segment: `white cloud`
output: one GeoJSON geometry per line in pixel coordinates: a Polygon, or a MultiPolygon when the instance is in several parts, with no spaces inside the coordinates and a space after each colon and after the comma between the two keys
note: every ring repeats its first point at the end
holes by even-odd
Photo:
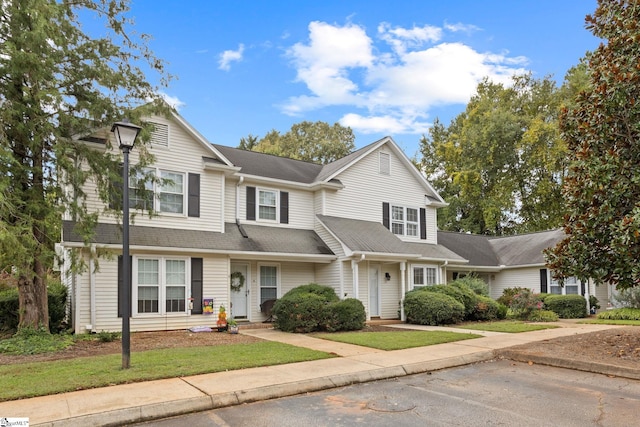
{"type": "Polygon", "coordinates": [[[480,28],[474,25],[465,24],[461,23],[449,24],[451,23],[445,23],[444,26],[445,29],[452,32],[464,32],[470,34],[481,30],[480,28]]]}
{"type": "Polygon", "coordinates": [[[237,61],[241,61],[243,59],[244,45],[240,44],[237,50],[227,50],[220,54],[220,58],[218,62],[219,66],[217,67],[222,70],[229,71],[231,66],[231,62],[237,61]]]}
{"type": "Polygon", "coordinates": [[[486,77],[495,82],[509,84],[513,75],[526,72],[527,57],[510,56],[508,52],[479,52],[462,42],[442,42],[444,32],[477,31],[478,27],[462,24],[445,24],[442,28],[426,25],[409,28],[393,27],[387,23],[382,23],[377,27],[378,45],[367,35],[365,28],[351,23],[342,26],[312,21],[309,25],[309,41],[294,44],[287,52],[297,72],[297,81],[304,83],[309,93],[289,98],[281,107],[284,114],[301,115],[308,111],[333,106],[350,107],[363,112],[346,114],[339,122],[363,133],[424,133],[429,125],[426,121],[429,109],[437,105],[460,104],[466,103],[474,93],[479,82],[486,77]]]}
{"type": "Polygon", "coordinates": [[[163,92],[159,92],[159,94],[168,105],[177,110],[179,110],[186,105],[183,101],[176,97],[171,96],[163,92]]]}

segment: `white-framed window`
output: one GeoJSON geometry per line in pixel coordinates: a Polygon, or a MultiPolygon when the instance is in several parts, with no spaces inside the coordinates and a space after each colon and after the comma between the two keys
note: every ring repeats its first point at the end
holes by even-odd
{"type": "Polygon", "coordinates": [[[169,257],[135,256],[133,263],[133,281],[134,315],[144,315],[153,314],[160,315],[187,314],[187,284],[190,280],[189,262],[187,258],[169,257]]]}
{"type": "Polygon", "coordinates": [[[389,153],[381,152],[379,154],[379,173],[383,175],[390,175],[390,157],[389,153]]]}
{"type": "Polygon", "coordinates": [[[185,202],[186,186],[185,173],[169,171],[160,169],[146,169],[130,175],[129,180],[129,196],[130,206],[132,209],[149,210],[153,210],[164,213],[179,214],[185,215],[185,202]],[[159,177],[160,181],[155,183],[151,177],[145,180],[145,176],[159,177]]]}
{"type": "Polygon", "coordinates": [[[279,265],[273,264],[258,264],[259,276],[259,284],[260,288],[259,303],[260,305],[267,300],[277,299],[278,295],[279,273],[279,265]]]}
{"type": "Polygon", "coordinates": [[[560,282],[552,278],[549,282],[549,293],[559,295],[573,295],[571,294],[579,295],[580,292],[579,287],[579,282],[576,277],[567,277],[564,281],[564,286],[561,286],[560,282]]]}
{"type": "Polygon", "coordinates": [[[395,235],[410,236],[415,237],[419,236],[419,216],[418,209],[414,208],[399,206],[391,206],[391,230],[395,235]]]}
{"type": "Polygon", "coordinates": [[[430,265],[413,265],[411,269],[411,281],[413,288],[420,288],[420,287],[436,285],[438,282],[438,270],[436,266],[430,265]]]}
{"type": "Polygon", "coordinates": [[[184,213],[184,207],[185,183],[184,174],[175,172],[160,170],[159,173],[160,177],[163,181],[159,186],[159,211],[164,212],[182,214],[184,213]]]}
{"type": "Polygon", "coordinates": [[[265,189],[258,189],[257,218],[260,220],[278,221],[278,191],[265,189]]]}

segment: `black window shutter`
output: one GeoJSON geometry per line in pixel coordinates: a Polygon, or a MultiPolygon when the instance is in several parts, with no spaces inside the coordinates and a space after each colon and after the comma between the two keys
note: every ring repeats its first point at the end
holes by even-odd
{"type": "Polygon", "coordinates": [[[424,208],[420,208],[420,239],[425,240],[427,239],[426,218],[426,209],[424,208]]]}
{"type": "Polygon", "coordinates": [[[540,269],[540,292],[542,293],[546,293],[548,292],[547,273],[547,269],[540,269]]]}
{"type": "Polygon", "coordinates": [[[581,294],[583,297],[586,293],[585,281],[584,283],[584,281],[580,281],[581,287],[581,294]]]}
{"type": "Polygon", "coordinates": [[[123,163],[120,163],[118,167],[118,178],[116,179],[110,180],[109,187],[110,187],[109,208],[115,210],[122,210],[122,201],[123,195],[122,191],[123,185],[123,181],[122,177],[123,173],[123,163]]]}
{"type": "Polygon", "coordinates": [[[188,175],[188,217],[200,217],[200,174],[190,173],[188,175]]]}
{"type": "Polygon", "coordinates": [[[383,216],[383,225],[388,229],[390,229],[390,221],[389,223],[390,215],[390,208],[389,203],[385,202],[382,203],[383,207],[382,209],[383,213],[382,218],[383,216]]]}
{"type": "MultiPolygon", "coordinates": [[[[122,272],[123,268],[123,255],[118,256],[117,265],[118,295],[118,299],[117,316],[121,318],[123,315],[123,311],[126,300],[124,299],[126,296],[126,291],[124,288],[124,284],[122,272]]],[[[130,268],[129,277],[130,275],[130,281],[129,279],[130,287],[128,296],[130,304],[129,307],[132,314],[133,308],[131,304],[132,300],[132,290],[133,284],[131,279],[132,277],[132,268],[130,268]]],[[[130,255],[130,267],[132,267],[132,258],[130,255]]]]}
{"type": "Polygon", "coordinates": [[[192,314],[203,314],[203,258],[191,258],[191,296],[193,299],[193,307],[191,311],[192,314]]]}
{"type": "Polygon", "coordinates": [[[246,189],[246,220],[256,220],[256,191],[255,187],[251,187],[247,186],[246,189]]]}
{"type": "Polygon", "coordinates": [[[287,192],[281,191],[280,194],[280,223],[284,224],[288,224],[289,222],[289,193],[287,192]]]}

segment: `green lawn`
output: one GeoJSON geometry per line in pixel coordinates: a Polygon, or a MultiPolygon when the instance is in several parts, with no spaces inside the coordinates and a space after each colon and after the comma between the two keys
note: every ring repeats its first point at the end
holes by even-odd
{"type": "Polygon", "coordinates": [[[122,370],[121,354],[64,360],[0,366],[0,401],[19,399],[111,385],[216,372],[329,358],[334,356],[326,353],[275,342],[260,342],[225,346],[195,347],[156,350],[143,352],[135,352],[131,354],[131,369],[122,370]]]}
{"type": "Polygon", "coordinates": [[[533,323],[526,323],[522,321],[508,320],[503,320],[505,321],[464,323],[451,326],[466,329],[495,332],[516,333],[527,332],[546,329],[556,328],[558,326],[541,323],[531,324],[533,323]]]}
{"type": "Polygon", "coordinates": [[[398,332],[349,332],[328,334],[324,333],[320,334],[314,334],[313,337],[324,339],[351,344],[374,348],[382,350],[395,350],[432,345],[469,339],[481,337],[480,335],[465,333],[458,333],[443,331],[400,331],[398,332]]]}
{"type": "Polygon", "coordinates": [[[619,325],[640,326],[640,320],[626,320],[606,319],[589,319],[578,322],[585,324],[600,324],[619,325]]]}

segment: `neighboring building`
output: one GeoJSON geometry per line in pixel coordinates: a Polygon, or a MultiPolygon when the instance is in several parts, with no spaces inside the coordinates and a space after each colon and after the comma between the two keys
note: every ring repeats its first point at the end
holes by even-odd
{"type": "MultiPolygon", "coordinates": [[[[386,137],[325,166],[210,144],[176,112],[170,118],[150,117],[155,126],[149,148],[157,160],[150,170],[166,182],[139,189],[136,175],[130,178],[130,204],[137,215],[130,228],[132,331],[181,329],[203,325],[214,326],[219,305],[224,305],[233,318],[259,323],[268,317],[261,310],[262,303],[278,298],[296,286],[312,282],[332,286],[341,298],[354,297],[363,302],[368,318],[394,319],[402,316],[402,296],[413,288],[447,282],[462,274],[477,273],[490,284],[492,296],[498,297],[504,287],[523,286],[539,290],[544,265],[541,250],[555,242],[556,234],[529,235],[498,239],[437,231],[437,208],[447,205],[391,138],[386,137]],[[156,214],[151,217],[142,210],[153,207],[156,214]]],[[[120,290],[122,230],[115,217],[105,214],[94,185],[85,187],[88,207],[101,215],[91,247],[85,247],[68,216],[63,222],[61,249],[66,261],[62,267],[62,278],[70,290],[71,319],[75,332],[121,330],[120,301],[127,296],[120,290]],[[92,253],[102,256],[97,270],[91,263],[88,272],[74,274],[67,267],[73,250],[87,261],[92,253]]],[[[107,146],[94,138],[86,143],[99,151],[107,146]]],[[[137,164],[135,148],[130,156],[131,164],[137,164]]]]}
{"type": "Polygon", "coordinates": [[[605,285],[597,286],[591,281],[580,283],[574,278],[567,278],[563,286],[551,277],[551,272],[546,267],[543,251],[556,245],[565,236],[561,229],[504,237],[495,237],[438,231],[438,242],[469,261],[465,266],[447,267],[446,272],[447,282],[472,273],[484,280],[489,286],[491,298],[499,298],[505,288],[520,287],[527,288],[537,293],[595,295],[600,302],[602,309],[606,308],[612,294],[612,287],[605,285]]]}

